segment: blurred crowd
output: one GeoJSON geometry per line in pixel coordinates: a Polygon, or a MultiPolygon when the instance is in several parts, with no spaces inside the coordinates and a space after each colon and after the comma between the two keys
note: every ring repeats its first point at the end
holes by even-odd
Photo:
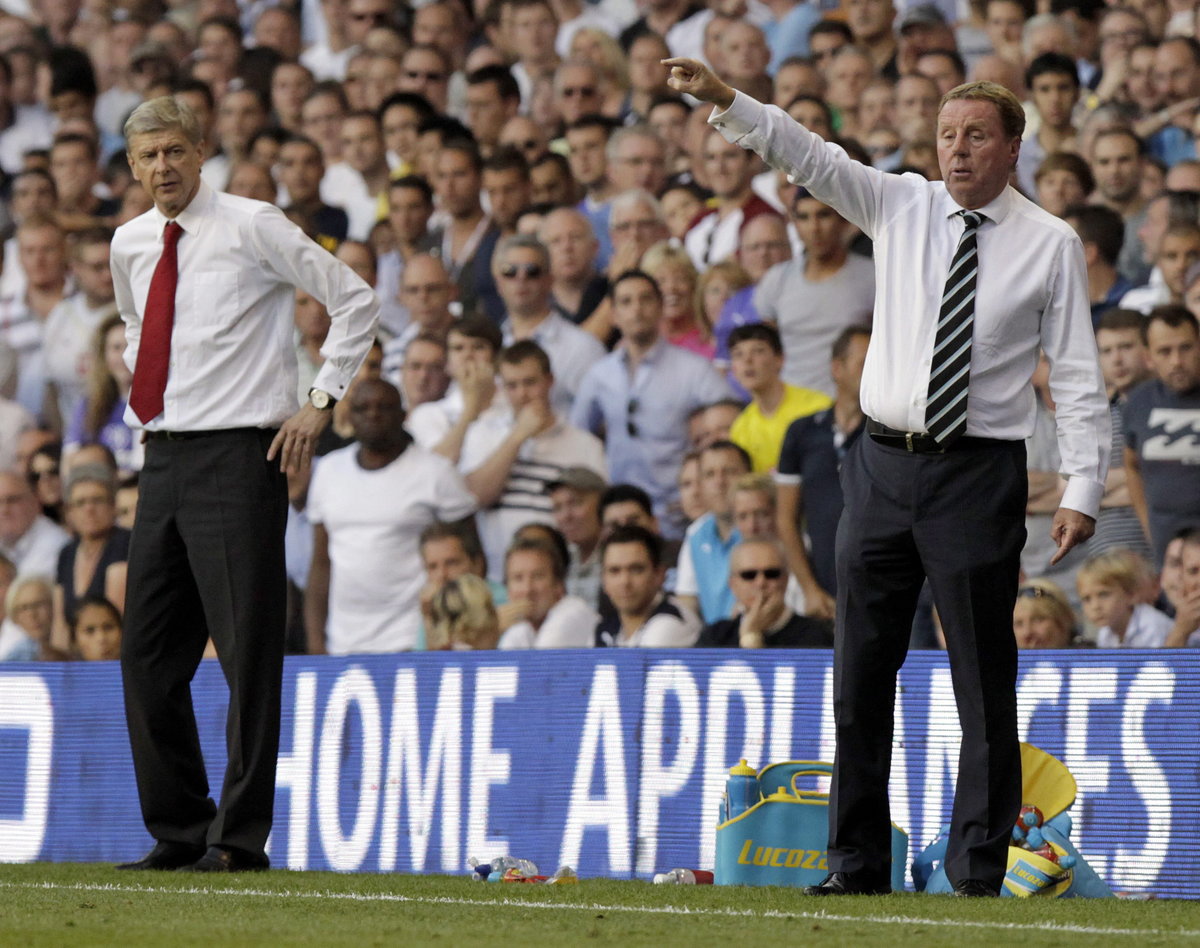
{"type": "MultiPolygon", "coordinates": [[[[388,0],[8,0],[0,1],[0,230],[0,660],[116,657],[142,447],[124,414],[131,381],[109,268],[111,231],[152,207],[125,160],[123,121],[142,100],[172,94],[196,112],[205,131],[204,179],[211,187],[280,206],[291,220],[376,290],[383,307],[378,340],[326,434],[310,477],[292,479],[288,548],[292,651],[337,653],[446,648],[829,646],[837,600],[832,551],[842,500],[837,468],[864,428],[857,397],[875,302],[871,242],[854,226],[709,126],[710,108],[670,92],[663,57],[701,58],[739,91],[775,105],[879,173],[939,176],[936,143],[939,96],[967,80],[998,81],[1025,102],[1027,126],[1012,186],[1078,232],[1113,423],[1112,462],[1096,536],[1053,566],[1049,524],[1062,496],[1052,388],[1038,375],[1039,419],[1028,440],[1028,537],[1013,632],[1022,648],[1200,646],[1200,432],[1200,8],[1186,0],[953,0],[895,5],[886,0],[433,0],[414,6],[388,0]]],[[[319,370],[330,317],[319,301],[298,291],[294,318],[299,404],[319,370]]],[[[915,646],[939,647],[937,614],[926,602],[912,633],[915,646]]]]}

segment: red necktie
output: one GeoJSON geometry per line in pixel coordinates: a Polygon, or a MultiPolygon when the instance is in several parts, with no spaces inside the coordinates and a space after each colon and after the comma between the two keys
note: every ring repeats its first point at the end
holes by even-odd
{"type": "Polygon", "coordinates": [[[175,299],[178,275],[176,244],[184,229],[173,220],[167,223],[163,235],[163,250],[152,277],[142,322],[142,329],[129,402],[135,414],[145,425],[162,412],[164,407],[164,395],[168,374],[171,338],[175,312],[175,299]]]}

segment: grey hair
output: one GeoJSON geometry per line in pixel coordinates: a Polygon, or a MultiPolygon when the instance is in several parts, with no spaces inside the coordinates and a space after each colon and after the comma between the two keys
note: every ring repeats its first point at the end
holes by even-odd
{"type": "Polygon", "coordinates": [[[1025,22],[1022,31],[1021,48],[1026,60],[1032,58],[1032,35],[1039,29],[1045,26],[1056,25],[1062,27],[1073,43],[1078,43],[1079,38],[1077,29],[1072,21],[1053,13],[1041,13],[1032,17],[1025,22]]]}
{"type": "Polygon", "coordinates": [[[11,583],[4,598],[4,603],[7,615],[11,617],[17,596],[27,587],[32,586],[40,587],[49,599],[53,600],[54,583],[50,578],[42,575],[28,574],[30,575],[18,575],[11,583]]]}
{"type": "Polygon", "coordinates": [[[611,163],[616,161],[618,156],[618,150],[625,141],[633,139],[645,139],[653,141],[662,150],[665,157],[665,145],[661,137],[649,125],[642,123],[620,127],[611,134],[606,144],[606,160],[611,163]]]}
{"type": "MultiPolygon", "coordinates": [[[[557,95],[562,95],[564,81],[561,76],[565,67],[576,68],[585,68],[591,72],[593,81],[598,84],[604,79],[599,68],[589,60],[574,57],[565,60],[559,64],[553,76],[552,83],[553,92],[557,95]]],[[[597,94],[601,91],[597,89],[597,94]]]]}
{"type": "Polygon", "coordinates": [[[665,225],[666,219],[661,204],[655,196],[645,189],[635,188],[621,192],[612,199],[611,204],[610,218],[618,211],[625,211],[634,207],[643,206],[650,208],[655,218],[665,225]]]}
{"type": "Polygon", "coordinates": [[[503,239],[497,247],[493,257],[493,265],[497,270],[501,266],[500,262],[510,250],[525,249],[530,250],[538,254],[542,265],[548,271],[550,267],[550,257],[548,249],[536,236],[529,234],[516,234],[503,239]]]}
{"type": "Polygon", "coordinates": [[[192,145],[199,146],[203,140],[203,132],[195,112],[183,102],[171,96],[162,96],[147,101],[138,106],[130,115],[124,124],[123,132],[128,148],[134,136],[175,130],[179,130],[192,145]]]}
{"type": "Polygon", "coordinates": [[[100,486],[105,490],[110,501],[115,500],[116,485],[111,471],[105,466],[98,464],[82,464],[71,468],[64,487],[64,497],[69,500],[75,487],[81,484],[95,484],[100,486]]]}

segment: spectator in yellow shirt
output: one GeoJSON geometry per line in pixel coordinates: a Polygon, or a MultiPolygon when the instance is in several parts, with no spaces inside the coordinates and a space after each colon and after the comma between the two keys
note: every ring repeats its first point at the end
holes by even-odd
{"type": "Polygon", "coordinates": [[[756,323],[736,327],[729,337],[732,372],[737,381],[752,397],[752,401],[735,420],[730,431],[730,439],[750,454],[754,472],[772,472],[777,465],[786,431],[793,421],[830,407],[832,402],[825,393],[787,384],[780,377],[784,362],[783,348],[778,330],[770,323],[756,323]]]}

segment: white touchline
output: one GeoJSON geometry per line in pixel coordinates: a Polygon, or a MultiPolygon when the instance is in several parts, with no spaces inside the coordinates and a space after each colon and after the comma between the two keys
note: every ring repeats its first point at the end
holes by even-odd
{"type": "Polygon", "coordinates": [[[796,911],[690,907],[682,906],[635,906],[593,903],[543,902],[506,898],[487,899],[411,896],[389,893],[357,893],[353,892],[272,890],[231,888],[175,887],[75,883],[70,884],[0,881],[0,889],[31,889],[138,894],[189,894],[213,896],[307,899],[489,907],[496,906],[560,910],[564,909],[651,914],[688,915],[707,917],[746,917],[791,918],[887,925],[919,925],[1047,932],[1086,935],[1200,937],[1200,930],[1134,929],[1108,928],[1047,921],[1026,924],[890,915],[839,915],[821,911],[796,911]]]}

